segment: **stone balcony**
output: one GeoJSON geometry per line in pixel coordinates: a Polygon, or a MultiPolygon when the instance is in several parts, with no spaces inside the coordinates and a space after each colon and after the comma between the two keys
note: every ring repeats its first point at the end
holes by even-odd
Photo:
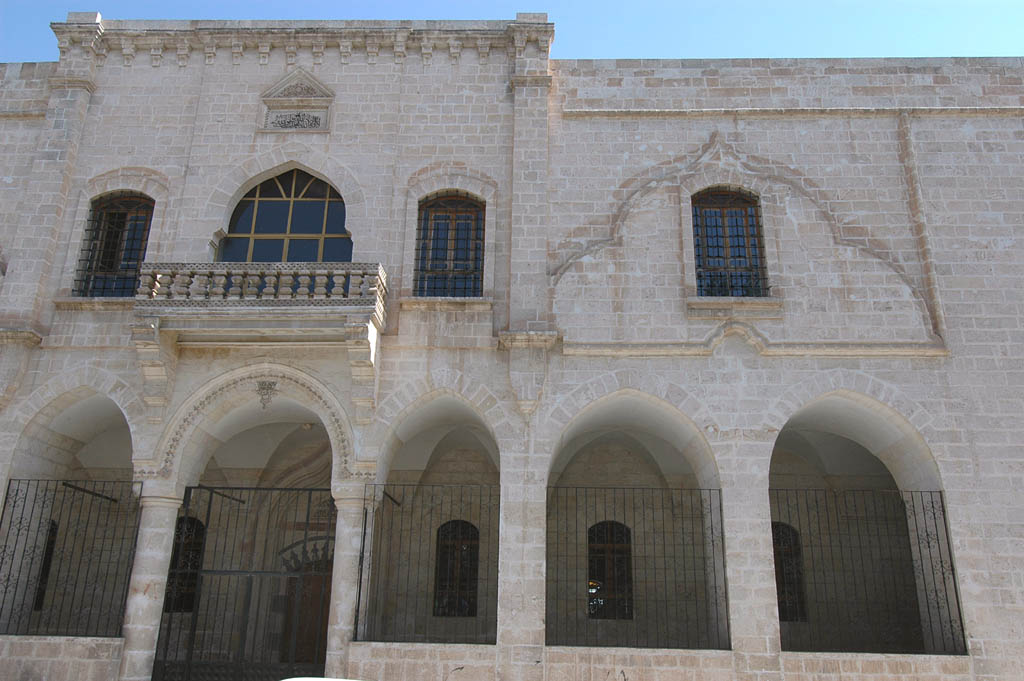
{"type": "Polygon", "coordinates": [[[356,405],[371,410],[374,402],[376,362],[380,334],[385,324],[387,286],[385,270],[378,263],[216,263],[145,263],[140,269],[140,282],[134,305],[133,338],[146,382],[146,401],[156,408],[164,403],[168,376],[180,348],[299,348],[320,354],[335,352],[350,365],[356,405]]]}
{"type": "Polygon", "coordinates": [[[377,334],[385,325],[386,273],[378,263],[220,263],[153,263],[143,265],[140,271],[140,283],[135,300],[136,316],[158,318],[162,331],[177,331],[179,343],[218,343],[217,338],[230,343],[329,342],[332,338],[340,341],[339,332],[348,340],[355,327],[365,330],[369,324],[377,334]]]}

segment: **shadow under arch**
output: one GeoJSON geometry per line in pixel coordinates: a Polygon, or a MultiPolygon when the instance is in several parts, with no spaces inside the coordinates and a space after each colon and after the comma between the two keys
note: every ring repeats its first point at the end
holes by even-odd
{"type": "Polygon", "coordinates": [[[939,491],[943,489],[939,470],[933,454],[922,436],[907,418],[894,409],[871,397],[848,389],[839,389],[812,399],[793,413],[780,431],[780,436],[799,433],[805,437],[820,434],[835,436],[854,443],[882,463],[899,489],[905,491],[939,491]]]}
{"type": "Polygon", "coordinates": [[[628,434],[645,447],[665,477],[692,476],[692,485],[704,489],[720,489],[719,472],[709,443],[696,423],[672,405],[659,398],[633,389],[625,388],[599,398],[585,407],[568,422],[558,440],[548,472],[548,484],[552,485],[570,462],[584,447],[603,435],[614,432],[628,434]]]}
{"type": "Polygon", "coordinates": [[[938,468],[927,444],[914,426],[896,410],[861,393],[841,388],[818,396],[795,411],[780,430],[773,449],[769,473],[769,491],[782,650],[893,653],[962,654],[967,651],[938,468]]]}
{"type": "Polygon", "coordinates": [[[496,473],[500,471],[500,455],[494,430],[476,404],[455,391],[447,389],[437,389],[420,396],[391,419],[391,424],[383,439],[384,443],[378,465],[376,481],[382,483],[389,481],[391,473],[398,466],[397,470],[415,470],[426,471],[435,449],[443,440],[459,430],[465,431],[465,436],[476,440],[486,454],[496,473]]]}
{"type": "Polygon", "coordinates": [[[352,436],[346,412],[331,390],[317,379],[304,371],[283,364],[264,362],[226,372],[198,388],[175,412],[156,450],[160,459],[139,467],[137,473],[145,477],[172,480],[178,494],[188,485],[197,482],[217,446],[254,425],[271,421],[300,424],[311,422],[312,416],[326,431],[331,451],[331,486],[335,489],[352,478],[352,436]]]}

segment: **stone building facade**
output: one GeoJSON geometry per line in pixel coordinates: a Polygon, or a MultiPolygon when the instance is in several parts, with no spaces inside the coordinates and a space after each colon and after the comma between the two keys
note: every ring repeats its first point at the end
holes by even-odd
{"type": "Polygon", "coordinates": [[[519,14],[514,21],[298,22],[112,21],[88,12],[56,24],[58,63],[0,64],[0,458],[5,509],[0,536],[0,676],[9,679],[264,679],[306,674],[371,679],[871,680],[1011,681],[1024,678],[1024,425],[1024,79],[1021,59],[721,60],[549,60],[554,28],[543,14],[519,14]]]}

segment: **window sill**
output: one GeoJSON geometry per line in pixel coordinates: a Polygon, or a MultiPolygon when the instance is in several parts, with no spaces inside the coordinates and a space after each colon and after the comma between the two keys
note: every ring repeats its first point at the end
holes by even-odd
{"type": "Polygon", "coordinates": [[[689,296],[686,301],[687,317],[693,319],[720,319],[729,318],[752,319],[783,319],[783,299],[771,297],[730,297],[708,296],[689,296]]]}
{"type": "Polygon", "coordinates": [[[130,310],[135,306],[135,295],[127,297],[62,297],[52,299],[57,310],[88,310],[97,311],[130,310]]]}
{"type": "Polygon", "coordinates": [[[493,299],[480,297],[406,297],[399,301],[401,310],[427,310],[446,311],[469,310],[490,310],[493,306],[493,299]]]}

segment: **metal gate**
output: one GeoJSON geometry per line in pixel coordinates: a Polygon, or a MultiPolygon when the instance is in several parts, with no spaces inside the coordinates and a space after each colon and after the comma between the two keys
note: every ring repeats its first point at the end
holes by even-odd
{"type": "Polygon", "coordinates": [[[328,489],[217,488],[200,486],[187,489],[177,522],[153,676],[154,681],[274,681],[292,676],[324,676],[336,516],[335,503],[328,489]]]}
{"type": "Polygon", "coordinates": [[[128,481],[98,481],[10,480],[0,523],[0,634],[95,637],[120,637],[124,609],[139,523],[139,498],[141,484],[128,481]]]}

